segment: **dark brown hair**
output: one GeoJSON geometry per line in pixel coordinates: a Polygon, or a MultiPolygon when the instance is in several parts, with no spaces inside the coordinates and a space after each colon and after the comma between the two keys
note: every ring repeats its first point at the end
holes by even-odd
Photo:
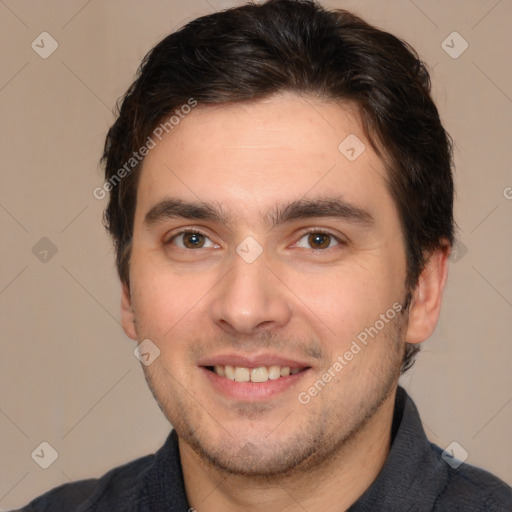
{"type": "MultiPolygon", "coordinates": [[[[114,239],[118,272],[123,283],[129,286],[129,263],[140,162],[134,161],[131,169],[125,165],[147,142],[148,138],[163,119],[193,100],[200,106],[261,99],[283,91],[307,94],[326,100],[353,102],[358,107],[365,132],[373,148],[386,164],[388,187],[398,209],[404,235],[407,260],[407,291],[414,288],[430,252],[446,243],[452,244],[454,236],[452,163],[452,142],[441,123],[437,109],[430,95],[430,78],[425,66],[416,53],[407,43],[344,10],[326,10],[313,1],[289,0],[270,0],[260,5],[248,4],[195,19],[157,44],[144,58],[135,80],[119,103],[117,119],[107,134],[103,157],[110,198],[104,217],[105,225],[114,239]]],[[[402,372],[412,365],[418,345],[407,344],[402,372]]]]}

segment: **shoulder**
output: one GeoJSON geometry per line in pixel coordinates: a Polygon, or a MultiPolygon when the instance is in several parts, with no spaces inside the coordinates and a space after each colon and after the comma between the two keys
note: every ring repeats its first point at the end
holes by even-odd
{"type": "Polygon", "coordinates": [[[434,507],[434,511],[443,511],[447,510],[468,512],[473,511],[504,512],[512,512],[512,488],[496,476],[480,468],[464,463],[454,469],[441,458],[442,449],[433,443],[432,449],[446,472],[443,488],[436,499],[434,507]]]}
{"type": "Polygon", "coordinates": [[[141,491],[145,475],[152,465],[155,455],[148,455],[112,469],[100,478],[83,480],[62,485],[51,490],[35,499],[16,512],[47,512],[60,510],[79,512],[92,511],[99,512],[115,510],[115,504],[123,503],[123,509],[128,512],[129,508],[124,506],[130,503],[134,502],[141,491]]]}

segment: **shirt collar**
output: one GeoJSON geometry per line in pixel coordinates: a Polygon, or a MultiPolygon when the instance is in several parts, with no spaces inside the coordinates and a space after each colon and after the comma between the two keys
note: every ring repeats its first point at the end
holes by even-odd
{"type": "Polygon", "coordinates": [[[418,411],[414,403],[403,388],[399,386],[396,395],[392,429],[392,442],[390,451],[382,469],[372,484],[365,492],[348,510],[352,512],[361,512],[378,510],[382,512],[401,510],[409,511],[418,510],[421,502],[421,510],[432,510],[434,504],[440,491],[440,486],[446,479],[446,467],[441,458],[435,456],[422,425],[418,411]]]}

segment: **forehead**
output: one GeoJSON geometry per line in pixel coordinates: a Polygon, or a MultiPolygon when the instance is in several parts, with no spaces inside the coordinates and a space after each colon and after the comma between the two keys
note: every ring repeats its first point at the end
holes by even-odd
{"type": "Polygon", "coordinates": [[[363,131],[357,109],[354,105],[323,101],[310,97],[287,93],[262,100],[196,108],[184,117],[147,155],[144,162],[137,197],[137,216],[143,215],[149,208],[169,195],[190,201],[222,204],[223,210],[241,218],[250,215],[253,210],[263,211],[283,202],[309,197],[332,195],[340,196],[354,204],[364,204],[376,209],[390,201],[385,184],[385,166],[373,151],[363,131]]]}

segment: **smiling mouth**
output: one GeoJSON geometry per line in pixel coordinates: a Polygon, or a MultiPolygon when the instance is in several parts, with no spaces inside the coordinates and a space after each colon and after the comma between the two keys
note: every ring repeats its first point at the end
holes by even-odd
{"type": "Polygon", "coordinates": [[[233,381],[242,383],[245,382],[262,383],[271,380],[276,380],[298,374],[299,373],[308,369],[308,367],[296,368],[292,368],[288,366],[270,365],[272,366],[261,366],[253,368],[233,366],[229,365],[216,365],[214,366],[206,366],[205,368],[219,376],[233,381]]]}

